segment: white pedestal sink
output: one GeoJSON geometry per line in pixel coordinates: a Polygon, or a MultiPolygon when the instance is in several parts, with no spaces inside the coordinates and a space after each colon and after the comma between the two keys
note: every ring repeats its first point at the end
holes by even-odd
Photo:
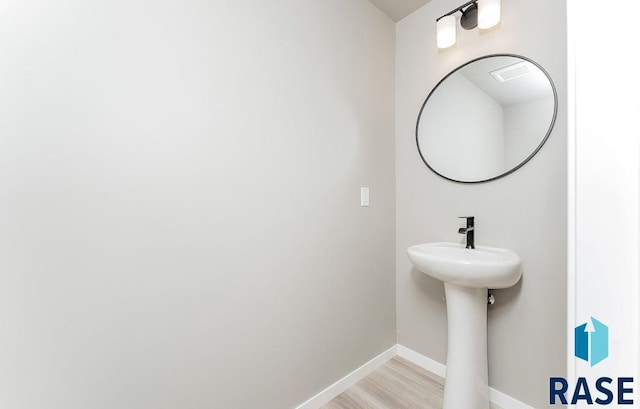
{"type": "Polygon", "coordinates": [[[446,295],[448,328],[447,371],[445,384],[443,409],[489,409],[488,367],[487,356],[487,289],[497,289],[510,287],[516,284],[522,275],[522,263],[520,257],[511,250],[479,246],[474,249],[466,249],[464,245],[451,243],[428,243],[408,247],[409,258],[417,269],[444,282],[446,295]]]}

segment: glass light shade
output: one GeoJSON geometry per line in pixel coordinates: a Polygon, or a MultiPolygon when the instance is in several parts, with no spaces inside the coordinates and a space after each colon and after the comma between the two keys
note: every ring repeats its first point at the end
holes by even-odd
{"type": "Polygon", "coordinates": [[[501,0],[478,0],[478,27],[481,29],[486,29],[490,28],[494,26],[500,21],[501,9],[501,0]]]}
{"type": "Polygon", "coordinates": [[[456,15],[450,15],[441,18],[437,22],[437,47],[441,49],[450,47],[455,44],[456,40],[456,15]]]}

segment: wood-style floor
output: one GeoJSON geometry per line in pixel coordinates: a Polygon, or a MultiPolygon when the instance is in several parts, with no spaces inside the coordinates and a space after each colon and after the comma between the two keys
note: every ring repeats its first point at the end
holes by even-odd
{"type": "MultiPolygon", "coordinates": [[[[321,409],[442,409],[444,379],[400,357],[395,357],[343,393],[336,397],[321,409]]],[[[501,409],[492,404],[492,409],[501,409]]]]}

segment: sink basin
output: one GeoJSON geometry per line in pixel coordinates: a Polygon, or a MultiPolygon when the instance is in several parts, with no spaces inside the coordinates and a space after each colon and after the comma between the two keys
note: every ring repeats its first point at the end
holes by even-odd
{"type": "Polygon", "coordinates": [[[497,289],[510,287],[517,283],[522,274],[522,260],[515,252],[506,249],[478,246],[474,249],[468,249],[460,244],[441,242],[443,243],[429,243],[416,245],[408,248],[409,258],[417,269],[439,280],[464,286],[497,289]]]}
{"type": "Polygon", "coordinates": [[[474,249],[467,249],[464,245],[440,242],[415,245],[407,249],[408,256],[416,268],[429,275],[444,282],[447,308],[447,368],[444,392],[443,409],[489,409],[488,365],[487,352],[487,289],[497,289],[510,287],[516,284],[522,275],[522,262],[520,257],[511,250],[479,246],[474,249]]]}

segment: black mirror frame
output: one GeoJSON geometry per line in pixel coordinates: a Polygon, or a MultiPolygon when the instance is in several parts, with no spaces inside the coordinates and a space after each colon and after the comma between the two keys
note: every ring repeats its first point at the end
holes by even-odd
{"type": "Polygon", "coordinates": [[[505,53],[499,53],[482,56],[471,60],[459,66],[451,71],[436,84],[430,92],[424,102],[418,114],[415,131],[416,145],[421,159],[430,170],[439,176],[445,179],[453,182],[465,184],[482,183],[489,182],[506,176],[514,172],[523,166],[537,154],[548,139],[554,127],[557,115],[558,107],[558,99],[557,90],[554,81],[546,70],[539,64],[535,61],[522,55],[505,53]],[[446,79],[459,70],[468,65],[480,60],[486,59],[492,57],[513,57],[523,59],[533,64],[543,72],[549,81],[553,91],[554,101],[554,106],[553,115],[548,129],[544,137],[541,142],[533,152],[520,163],[511,169],[494,177],[487,179],[475,181],[462,181],[450,178],[438,172],[430,166],[421,151],[418,136],[421,115],[427,104],[430,98],[436,90],[446,79]]]}

